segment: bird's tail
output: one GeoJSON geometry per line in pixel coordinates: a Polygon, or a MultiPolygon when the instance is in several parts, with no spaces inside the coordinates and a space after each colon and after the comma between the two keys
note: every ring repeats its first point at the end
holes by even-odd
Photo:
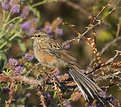
{"type": "Polygon", "coordinates": [[[100,90],[101,91],[103,90],[99,87],[90,79],[84,74],[81,72],[80,71],[80,70],[77,66],[73,65],[72,65],[69,70],[69,72],[76,84],[80,90],[85,100],[90,102],[91,99],[96,99],[103,103],[103,102],[100,97],[99,94],[100,90]]]}

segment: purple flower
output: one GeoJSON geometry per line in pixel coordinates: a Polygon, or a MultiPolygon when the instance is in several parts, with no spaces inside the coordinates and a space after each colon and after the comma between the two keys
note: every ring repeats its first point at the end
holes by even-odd
{"type": "Polygon", "coordinates": [[[57,20],[61,20],[62,22],[63,19],[59,17],[57,17],[57,20]]]}
{"type": "Polygon", "coordinates": [[[88,73],[88,77],[91,79],[95,78],[94,77],[94,74],[90,73],[89,75],[88,73]]]}
{"type": "Polygon", "coordinates": [[[55,73],[57,77],[60,73],[60,72],[58,69],[55,73]]]}
{"type": "Polygon", "coordinates": [[[64,35],[63,34],[63,29],[56,27],[55,31],[56,31],[58,36],[64,35]]]}
{"type": "Polygon", "coordinates": [[[111,96],[110,94],[107,98],[111,99],[109,100],[112,101],[115,99],[112,95],[111,96]]]}
{"type": "Polygon", "coordinates": [[[72,107],[70,101],[67,101],[63,103],[63,107],[72,107]]]}
{"type": "Polygon", "coordinates": [[[24,69],[24,67],[22,66],[17,66],[15,69],[17,73],[18,74],[22,74],[22,73],[24,69]]]}
{"type": "Polygon", "coordinates": [[[24,96],[29,97],[31,96],[31,93],[28,93],[24,96]]]}
{"type": "Polygon", "coordinates": [[[20,15],[21,18],[25,19],[29,14],[30,10],[28,6],[25,6],[23,9],[21,14],[20,15]]]}
{"type": "Polygon", "coordinates": [[[14,5],[14,0],[10,0],[9,3],[11,6],[14,5]]]}
{"type": "Polygon", "coordinates": [[[15,66],[19,65],[18,64],[18,61],[16,59],[10,58],[9,60],[9,64],[15,66]]]}
{"type": "Polygon", "coordinates": [[[106,98],[106,93],[107,92],[103,91],[98,93],[104,98],[106,98]]]}
{"type": "Polygon", "coordinates": [[[49,33],[47,34],[52,33],[52,27],[48,25],[45,27],[45,32],[49,33]]]}
{"type": "Polygon", "coordinates": [[[7,10],[11,7],[10,6],[7,0],[6,0],[2,2],[1,5],[3,9],[7,10]]]}
{"type": "Polygon", "coordinates": [[[32,24],[28,21],[26,22],[24,22],[21,26],[24,31],[26,31],[30,29],[31,25],[32,24]]]}
{"type": "Polygon", "coordinates": [[[13,5],[13,6],[10,10],[10,12],[14,14],[15,13],[19,13],[20,11],[20,6],[16,4],[17,5],[13,5]]]}
{"type": "Polygon", "coordinates": [[[52,96],[48,93],[45,93],[43,94],[46,98],[47,99],[49,100],[51,97],[52,96]]]}
{"type": "Polygon", "coordinates": [[[48,92],[47,94],[47,98],[49,98],[50,100],[51,96],[48,92]]]}
{"type": "Polygon", "coordinates": [[[16,0],[10,0],[9,3],[10,6],[11,4],[11,8],[12,7],[17,4],[18,4],[18,1],[16,0]]]}
{"type": "Polygon", "coordinates": [[[68,42],[64,42],[63,41],[62,46],[64,46],[65,49],[69,49],[70,48],[70,44],[65,44],[68,42]]]}
{"type": "Polygon", "coordinates": [[[34,57],[34,55],[32,54],[26,53],[24,57],[25,58],[29,61],[31,61],[34,57]]]}

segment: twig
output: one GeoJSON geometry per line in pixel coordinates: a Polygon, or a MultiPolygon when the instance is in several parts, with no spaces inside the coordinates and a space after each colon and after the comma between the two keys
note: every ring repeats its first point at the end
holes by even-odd
{"type": "Polygon", "coordinates": [[[40,89],[37,89],[37,93],[41,102],[43,107],[47,107],[45,99],[40,89]]]}
{"type": "Polygon", "coordinates": [[[25,76],[28,76],[31,71],[33,70],[38,66],[42,64],[38,63],[36,64],[27,72],[25,76]]]}
{"type": "MultiPolygon", "coordinates": [[[[107,16],[110,15],[113,11],[117,9],[117,7],[120,1],[120,0],[118,0],[118,2],[116,3],[116,5],[113,7],[113,9],[105,16],[102,18],[100,20],[98,19],[98,20],[96,20],[98,22],[94,25],[90,27],[87,27],[87,30],[83,32],[82,34],[80,33],[75,29],[75,25],[72,25],[65,22],[62,22],[62,24],[66,24],[69,26],[74,30],[74,32],[78,35],[78,37],[72,39],[67,41],[66,41],[66,43],[64,44],[64,46],[74,41],[77,40],[79,41],[83,37],[84,39],[86,39],[89,44],[89,40],[84,35],[87,34],[91,30],[98,26],[98,25],[100,25],[107,16]]],[[[101,51],[100,55],[103,55],[101,53],[103,53],[104,50],[107,49],[110,46],[110,44],[107,45],[107,48],[106,47],[101,51]],[[109,45],[109,46],[108,46],[109,45]]],[[[120,39],[120,37],[115,39],[111,42],[111,44],[115,43],[116,41],[120,39]]],[[[109,6],[110,3],[111,3],[112,1],[110,2],[108,5],[105,6],[105,8],[102,9],[101,11],[103,11],[106,7],[109,6]]],[[[89,66],[91,66],[94,61],[93,60],[90,62],[89,66]]],[[[101,12],[97,16],[99,16],[101,12]]]]}
{"type": "Polygon", "coordinates": [[[22,82],[24,82],[26,84],[32,85],[33,87],[37,87],[39,84],[40,86],[44,85],[47,79],[48,78],[43,78],[45,79],[41,78],[38,80],[24,76],[7,76],[3,74],[0,74],[0,82],[11,82],[13,80],[17,82],[23,83],[22,82]]]}
{"type": "Polygon", "coordinates": [[[117,28],[116,37],[120,36],[119,35],[121,24],[121,17],[119,17],[119,23],[117,24],[117,28]]]}
{"type": "Polygon", "coordinates": [[[113,44],[119,40],[121,40],[121,36],[114,39],[114,40],[110,42],[100,51],[100,55],[101,55],[113,44]]]}
{"type": "Polygon", "coordinates": [[[121,90],[121,86],[120,88],[121,84],[120,82],[116,82],[113,80],[109,81],[116,86],[121,90]]]}
{"type": "Polygon", "coordinates": [[[102,10],[99,12],[95,18],[97,19],[102,12],[103,12],[106,7],[110,6],[113,1],[114,0],[111,0],[107,5],[103,6],[102,10]]]}
{"type": "MultiPolygon", "coordinates": [[[[75,25],[70,24],[66,22],[60,22],[64,25],[67,25],[72,28],[74,32],[79,36],[70,40],[67,40],[64,45],[61,46],[64,47],[68,44],[76,40],[79,41],[80,39],[81,34],[79,32],[75,27],[75,25]]],[[[83,39],[84,39],[89,43],[90,42],[83,34],[83,39]]]]}
{"type": "Polygon", "coordinates": [[[113,62],[111,65],[111,67],[121,67],[121,62],[113,62]]]}
{"type": "Polygon", "coordinates": [[[112,63],[113,63],[113,62],[117,56],[121,53],[121,51],[116,50],[116,54],[111,58],[104,63],[101,63],[95,67],[92,71],[87,73],[87,75],[94,72],[98,69],[99,69],[104,66],[106,66],[112,63]]]}
{"type": "Polygon", "coordinates": [[[15,81],[13,81],[10,86],[9,99],[10,100],[6,101],[6,103],[5,107],[10,107],[10,105],[13,100],[13,94],[15,87],[15,81]]]}
{"type": "Polygon", "coordinates": [[[103,20],[114,11],[118,8],[117,7],[121,0],[118,0],[116,4],[111,11],[108,11],[110,12],[101,19],[102,20],[103,20]]]}
{"type": "MultiPolygon", "coordinates": [[[[94,27],[93,30],[92,28],[93,32],[92,38],[93,36],[92,42],[93,43],[89,44],[92,48],[93,52],[95,59],[94,57],[94,62],[95,62],[93,66],[94,67],[101,63],[101,60],[99,52],[97,51],[96,44],[96,35],[94,27]]],[[[99,15],[103,12],[106,7],[110,6],[113,0],[111,0],[107,5],[103,6],[102,10],[95,16],[97,17],[92,16],[91,24],[94,26],[95,21],[98,19],[99,15]]]]}
{"type": "Polygon", "coordinates": [[[116,55],[115,53],[114,57],[111,58],[107,61],[106,61],[105,65],[109,65],[110,63],[114,63],[113,62],[117,56],[121,53],[121,51],[116,50],[116,55]]]}
{"type": "MultiPolygon", "coordinates": [[[[118,1],[111,11],[105,16],[103,17],[99,20],[100,19],[96,20],[98,22],[96,24],[90,27],[85,27],[88,29],[82,33],[83,34],[79,33],[76,29],[77,33],[75,32],[75,33],[79,36],[71,40],[67,40],[69,41],[71,41],[67,43],[70,44],[68,43],[73,42],[74,40],[78,40],[78,41],[86,34],[91,30],[101,24],[105,18],[109,15],[115,10],[116,10],[118,5],[120,1],[121,0],[118,0],[118,1]]],[[[74,28],[75,31],[75,29],[75,25],[72,25],[72,28],[74,28]],[[74,26],[74,27],[73,27],[73,26],[74,26]]],[[[66,24],[66,22],[62,22],[62,24],[66,24]]],[[[69,26],[71,25],[69,24],[68,24],[69,26]]],[[[67,44],[66,43],[66,45],[67,45],[67,44]]]]}
{"type": "Polygon", "coordinates": [[[112,79],[118,75],[121,74],[121,71],[117,71],[117,72],[103,76],[101,76],[95,79],[95,81],[101,81],[109,79],[112,79]]]}
{"type": "Polygon", "coordinates": [[[51,2],[58,1],[56,0],[44,0],[42,1],[32,5],[32,7],[36,7],[46,3],[51,2]]]}
{"type": "MultiPolygon", "coordinates": [[[[99,52],[101,56],[111,45],[112,45],[119,40],[121,40],[121,36],[118,37],[114,39],[114,40],[110,42],[103,48],[101,48],[103,49],[99,52]]],[[[91,67],[94,61],[92,59],[88,66],[91,67]]]]}

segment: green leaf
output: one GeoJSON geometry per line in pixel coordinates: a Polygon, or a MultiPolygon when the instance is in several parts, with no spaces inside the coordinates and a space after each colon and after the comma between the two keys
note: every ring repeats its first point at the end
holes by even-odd
{"type": "Polygon", "coordinates": [[[103,14],[103,16],[106,16],[109,12],[109,10],[106,10],[103,14]]]}
{"type": "Polygon", "coordinates": [[[99,38],[98,36],[97,40],[102,42],[111,41],[113,40],[113,37],[111,33],[107,31],[103,31],[99,34],[99,38]]]}
{"type": "Polygon", "coordinates": [[[2,70],[5,66],[7,63],[7,59],[6,55],[2,52],[0,52],[0,70],[2,70]]]}

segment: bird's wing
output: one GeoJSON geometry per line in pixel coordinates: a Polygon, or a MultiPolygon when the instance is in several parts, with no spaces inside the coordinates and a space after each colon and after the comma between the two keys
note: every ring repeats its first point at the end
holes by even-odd
{"type": "Polygon", "coordinates": [[[73,64],[79,66],[76,59],[74,58],[68,50],[62,48],[60,44],[58,42],[54,41],[51,42],[50,40],[51,43],[48,45],[52,47],[49,47],[50,50],[52,54],[53,54],[57,57],[68,63],[73,64]]]}

